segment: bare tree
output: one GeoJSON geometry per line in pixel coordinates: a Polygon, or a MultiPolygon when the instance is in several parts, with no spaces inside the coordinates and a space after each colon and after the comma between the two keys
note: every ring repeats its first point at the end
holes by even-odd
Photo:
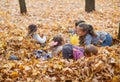
{"type": "Polygon", "coordinates": [[[120,39],[120,22],[119,24],[119,28],[118,35],[118,39],[120,39]]]}
{"type": "Polygon", "coordinates": [[[89,13],[90,12],[91,12],[95,10],[95,0],[85,0],[85,11],[89,13]]]}
{"type": "Polygon", "coordinates": [[[25,0],[19,0],[20,10],[21,14],[26,14],[27,12],[27,10],[25,0]]]}

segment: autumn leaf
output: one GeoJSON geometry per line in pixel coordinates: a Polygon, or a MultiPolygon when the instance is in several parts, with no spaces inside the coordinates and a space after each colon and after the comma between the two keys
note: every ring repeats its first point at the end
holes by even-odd
{"type": "Polygon", "coordinates": [[[74,45],[79,45],[79,35],[78,37],[75,33],[73,36],[70,36],[70,43],[74,45]]]}
{"type": "Polygon", "coordinates": [[[42,74],[45,74],[46,73],[46,69],[43,69],[42,72],[42,74]]]}
{"type": "Polygon", "coordinates": [[[120,80],[119,76],[115,76],[112,78],[112,82],[116,82],[120,81],[120,80]]]}
{"type": "Polygon", "coordinates": [[[24,66],[23,65],[19,65],[19,69],[24,70],[24,66]]]}
{"type": "Polygon", "coordinates": [[[24,69],[27,71],[31,70],[32,69],[28,66],[27,65],[24,69]]]}
{"type": "Polygon", "coordinates": [[[14,72],[16,71],[12,72],[10,76],[13,78],[14,78],[18,76],[18,72],[14,72]]]}
{"type": "Polygon", "coordinates": [[[33,74],[31,75],[36,75],[40,74],[40,71],[34,70],[33,69],[33,74]]]}
{"type": "Polygon", "coordinates": [[[6,63],[8,64],[4,64],[3,67],[6,68],[10,68],[10,69],[15,67],[15,63],[6,63]]]}

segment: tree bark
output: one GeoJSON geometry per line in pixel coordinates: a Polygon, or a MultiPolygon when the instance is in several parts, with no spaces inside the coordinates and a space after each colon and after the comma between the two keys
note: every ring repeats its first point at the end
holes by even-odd
{"type": "Polygon", "coordinates": [[[118,35],[118,39],[120,39],[120,22],[119,24],[119,28],[118,35]]]}
{"type": "Polygon", "coordinates": [[[89,13],[90,12],[91,12],[95,10],[95,0],[85,0],[85,11],[89,13]]]}
{"type": "Polygon", "coordinates": [[[27,12],[27,10],[25,0],[19,0],[20,10],[21,15],[22,14],[26,14],[27,12]]]}

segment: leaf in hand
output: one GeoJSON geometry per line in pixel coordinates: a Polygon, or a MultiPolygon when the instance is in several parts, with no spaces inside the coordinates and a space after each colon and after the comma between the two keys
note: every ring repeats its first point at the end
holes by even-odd
{"type": "Polygon", "coordinates": [[[79,45],[79,35],[78,37],[75,33],[74,35],[70,37],[70,43],[74,45],[79,45]]]}

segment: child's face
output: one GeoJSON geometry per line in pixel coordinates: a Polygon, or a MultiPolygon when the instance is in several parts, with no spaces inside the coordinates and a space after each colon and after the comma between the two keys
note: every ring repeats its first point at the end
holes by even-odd
{"type": "Polygon", "coordinates": [[[76,31],[79,36],[85,36],[86,35],[86,31],[82,31],[84,30],[82,29],[78,26],[77,25],[76,31]]]}

